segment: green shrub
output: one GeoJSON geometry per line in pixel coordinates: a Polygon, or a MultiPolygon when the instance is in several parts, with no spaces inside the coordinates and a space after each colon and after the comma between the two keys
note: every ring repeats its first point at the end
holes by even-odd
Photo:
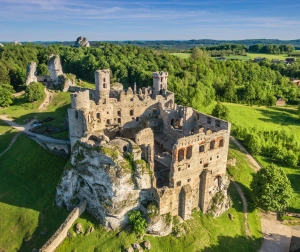
{"type": "Polygon", "coordinates": [[[36,82],[32,82],[26,89],[25,95],[26,99],[30,102],[32,102],[44,99],[45,95],[44,90],[44,86],[40,83],[36,82]]]}
{"type": "Polygon", "coordinates": [[[137,235],[141,235],[145,234],[146,230],[147,224],[146,220],[143,218],[141,212],[136,210],[134,210],[130,212],[128,216],[129,216],[129,222],[133,225],[133,229],[134,231],[137,235]]]}

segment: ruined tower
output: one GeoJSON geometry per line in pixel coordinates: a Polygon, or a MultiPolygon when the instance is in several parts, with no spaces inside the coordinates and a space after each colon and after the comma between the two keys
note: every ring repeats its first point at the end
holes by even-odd
{"type": "Polygon", "coordinates": [[[96,70],[95,73],[95,82],[96,86],[95,99],[96,104],[100,104],[100,100],[104,100],[101,102],[105,102],[105,99],[109,98],[110,88],[110,70],[108,69],[104,69],[106,70],[96,70]]]}
{"type": "Polygon", "coordinates": [[[162,94],[164,89],[165,91],[167,90],[167,86],[168,74],[167,72],[155,72],[152,74],[153,78],[153,85],[154,93],[155,95],[162,94]]]}
{"type": "MultiPolygon", "coordinates": [[[[87,129],[86,124],[87,123],[85,118],[83,112],[88,112],[90,107],[89,95],[89,91],[88,90],[80,92],[74,93],[71,94],[71,107],[68,111],[69,127],[69,134],[71,142],[71,146],[73,146],[77,140],[80,140],[84,133],[87,129]]],[[[89,120],[89,118],[86,119],[89,120]]]]}

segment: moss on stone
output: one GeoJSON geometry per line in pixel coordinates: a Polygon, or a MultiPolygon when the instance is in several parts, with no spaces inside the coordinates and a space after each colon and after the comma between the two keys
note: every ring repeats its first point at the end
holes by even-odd
{"type": "Polygon", "coordinates": [[[110,157],[114,160],[116,160],[118,158],[119,154],[119,152],[117,148],[115,147],[110,148],[102,146],[99,146],[99,150],[104,154],[110,157]]]}

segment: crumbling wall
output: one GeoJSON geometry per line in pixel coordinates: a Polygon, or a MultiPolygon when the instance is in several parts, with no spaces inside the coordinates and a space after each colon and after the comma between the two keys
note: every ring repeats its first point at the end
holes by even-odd
{"type": "Polygon", "coordinates": [[[37,64],[36,66],[36,62],[32,62],[28,63],[26,71],[26,78],[25,85],[27,86],[32,82],[37,82],[36,70],[37,64]]]}
{"type": "Polygon", "coordinates": [[[85,201],[79,206],[74,208],[72,211],[68,216],[64,222],[55,233],[44,245],[39,251],[42,252],[53,252],[61,243],[66,237],[69,229],[70,229],[73,224],[81,214],[85,211],[86,207],[86,201],[85,201]]]}

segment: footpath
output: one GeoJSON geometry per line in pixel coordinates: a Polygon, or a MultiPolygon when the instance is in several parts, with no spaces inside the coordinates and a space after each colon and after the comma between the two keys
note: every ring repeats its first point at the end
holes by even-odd
{"type": "MultiPolygon", "coordinates": [[[[269,213],[260,213],[261,226],[263,234],[264,240],[261,248],[258,252],[289,252],[290,245],[292,236],[296,236],[300,237],[300,227],[298,226],[292,227],[281,224],[281,222],[277,220],[277,213],[271,212],[269,213]]],[[[262,167],[258,163],[242,145],[237,139],[231,136],[231,140],[239,147],[241,151],[245,153],[253,166],[252,168],[257,172],[262,167]]],[[[244,215],[246,210],[247,211],[247,202],[241,190],[241,188],[237,189],[242,199],[244,207],[244,215]],[[246,203],[246,207],[245,208],[244,202],[246,203]]],[[[248,221],[246,227],[246,232],[247,234],[248,221]]],[[[245,217],[245,223],[247,220],[245,215],[245,217]]],[[[239,186],[235,183],[234,184],[235,186],[239,186]]]]}

